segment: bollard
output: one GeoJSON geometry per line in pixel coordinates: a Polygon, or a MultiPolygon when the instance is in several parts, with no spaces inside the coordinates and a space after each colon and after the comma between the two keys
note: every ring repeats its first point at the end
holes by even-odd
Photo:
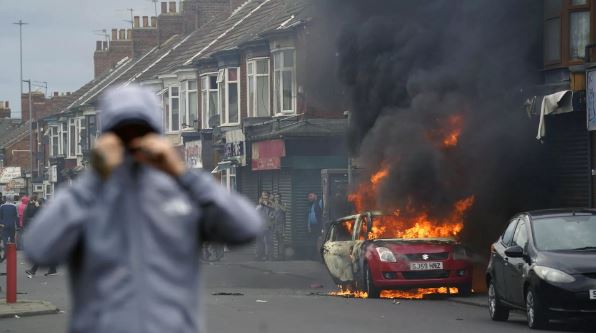
{"type": "Polygon", "coordinates": [[[9,243],[5,246],[6,264],[6,303],[17,303],[17,252],[15,243],[9,243]]]}

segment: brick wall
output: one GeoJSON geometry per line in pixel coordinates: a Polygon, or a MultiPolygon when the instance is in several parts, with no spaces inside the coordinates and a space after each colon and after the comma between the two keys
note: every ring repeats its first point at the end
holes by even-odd
{"type": "MultiPolygon", "coordinates": [[[[47,98],[42,92],[32,92],[32,104],[33,112],[32,116],[34,120],[40,119],[60,111],[71,99],[70,93],[60,95],[56,92],[51,98],[47,98]]],[[[28,93],[24,93],[21,100],[22,120],[27,122],[29,119],[29,97],[28,93]]]]}
{"type": "Polygon", "coordinates": [[[11,145],[5,147],[5,151],[4,164],[5,167],[20,167],[28,173],[31,168],[30,164],[31,158],[30,160],[31,155],[29,152],[29,136],[27,135],[22,138],[22,139],[15,142],[11,145]]]}

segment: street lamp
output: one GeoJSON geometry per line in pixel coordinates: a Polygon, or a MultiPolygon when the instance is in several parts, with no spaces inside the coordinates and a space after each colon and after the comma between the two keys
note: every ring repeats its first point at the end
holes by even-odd
{"type": "MultiPolygon", "coordinates": [[[[22,27],[23,25],[27,25],[29,23],[24,22],[21,20],[17,21],[19,22],[15,22],[12,24],[19,25],[19,30],[20,50],[20,94],[19,99],[23,98],[22,97],[23,91],[22,85],[23,81],[23,64],[22,66],[23,60],[22,62],[23,58],[22,37],[22,27]]],[[[21,107],[21,116],[22,114],[22,105],[21,107]]]]}
{"type": "Polygon", "coordinates": [[[33,169],[34,161],[33,142],[33,138],[32,115],[33,111],[32,106],[32,98],[31,83],[31,79],[27,80],[24,80],[20,83],[24,82],[28,83],[28,87],[29,117],[29,139],[30,161],[30,173],[31,175],[29,187],[29,195],[33,195],[33,169]]]}

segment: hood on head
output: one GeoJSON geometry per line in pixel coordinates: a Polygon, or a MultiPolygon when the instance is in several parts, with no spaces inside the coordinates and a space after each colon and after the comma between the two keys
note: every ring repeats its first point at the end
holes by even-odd
{"type": "Polygon", "coordinates": [[[100,103],[100,110],[99,114],[101,130],[102,133],[109,132],[121,123],[145,123],[153,129],[157,133],[162,133],[162,115],[161,108],[156,95],[149,89],[138,86],[110,88],[102,97],[100,103]]]}
{"type": "Polygon", "coordinates": [[[28,204],[30,199],[29,198],[28,196],[24,196],[21,200],[22,203],[24,204],[28,204]]]}

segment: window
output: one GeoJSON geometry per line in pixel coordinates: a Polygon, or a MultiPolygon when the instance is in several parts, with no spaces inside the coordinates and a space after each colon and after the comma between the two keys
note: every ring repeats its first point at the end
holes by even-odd
{"type": "Polygon", "coordinates": [[[53,125],[49,127],[49,134],[50,144],[49,146],[50,150],[49,155],[53,157],[58,156],[60,153],[60,141],[59,128],[57,125],[53,125]]]}
{"type": "Polygon", "coordinates": [[[527,230],[526,223],[525,221],[521,220],[516,230],[513,240],[514,244],[521,247],[521,248],[525,249],[526,246],[528,241],[528,234],[527,230]]]}
{"type": "Polygon", "coordinates": [[[221,181],[220,179],[222,186],[223,186],[229,190],[227,191],[232,191],[236,190],[236,168],[234,167],[230,167],[232,168],[226,169],[221,171],[221,181]]]}
{"type": "Polygon", "coordinates": [[[553,65],[559,65],[567,66],[577,64],[583,61],[585,57],[585,48],[591,41],[591,5],[592,1],[582,0],[544,0],[544,62],[546,66],[553,65]]]}
{"type": "Polygon", "coordinates": [[[218,76],[216,73],[208,74],[201,77],[201,87],[202,105],[201,120],[203,129],[210,129],[209,121],[211,118],[219,114],[218,111],[218,102],[217,98],[218,94],[218,82],[217,84],[218,76]]]}
{"type": "Polygon", "coordinates": [[[240,77],[239,76],[239,68],[226,68],[219,71],[217,80],[219,93],[219,108],[221,111],[220,115],[221,125],[237,125],[240,121],[240,107],[239,84],[240,77]]]}
{"type": "Polygon", "coordinates": [[[76,155],[82,155],[83,151],[83,149],[86,145],[87,144],[86,135],[86,124],[85,117],[81,117],[76,119],[76,132],[77,134],[75,138],[76,143],[76,155]]]}
{"type": "Polygon", "coordinates": [[[511,244],[516,226],[518,221],[517,217],[516,219],[515,219],[511,222],[505,231],[502,237],[502,242],[505,246],[509,246],[511,244]]]}
{"type": "Polygon", "coordinates": [[[167,122],[166,131],[169,132],[174,132],[179,131],[180,127],[180,87],[174,86],[169,88],[169,94],[167,95],[169,98],[168,108],[166,111],[166,124],[167,122]]]}
{"type": "Polygon", "coordinates": [[[64,156],[67,155],[68,149],[68,124],[65,122],[61,124],[61,129],[60,134],[62,139],[59,151],[59,154],[64,156]]]}
{"type": "Polygon", "coordinates": [[[78,136],[77,127],[77,123],[75,118],[70,118],[68,121],[68,158],[72,158],[76,157],[77,149],[77,134],[78,136]]]}
{"type": "Polygon", "coordinates": [[[164,112],[164,117],[163,122],[164,130],[165,132],[169,131],[170,127],[170,97],[169,88],[167,88],[163,90],[162,97],[162,104],[164,112]]]}
{"type": "Polygon", "coordinates": [[[335,225],[332,236],[332,241],[352,241],[352,234],[355,223],[355,220],[346,220],[346,221],[339,222],[341,223],[335,225]]]}
{"type": "Polygon", "coordinates": [[[198,104],[198,89],[196,80],[189,80],[183,83],[184,91],[184,113],[182,121],[182,128],[195,128],[197,120],[198,104]]]}
{"type": "Polygon", "coordinates": [[[292,114],[296,113],[296,98],[295,75],[295,52],[293,48],[274,52],[274,109],[276,115],[287,114],[292,114]]]}
{"type": "Polygon", "coordinates": [[[248,113],[249,117],[265,117],[270,116],[270,98],[269,93],[270,89],[269,68],[269,58],[262,58],[260,59],[254,59],[247,62],[248,102],[248,113]]]}

